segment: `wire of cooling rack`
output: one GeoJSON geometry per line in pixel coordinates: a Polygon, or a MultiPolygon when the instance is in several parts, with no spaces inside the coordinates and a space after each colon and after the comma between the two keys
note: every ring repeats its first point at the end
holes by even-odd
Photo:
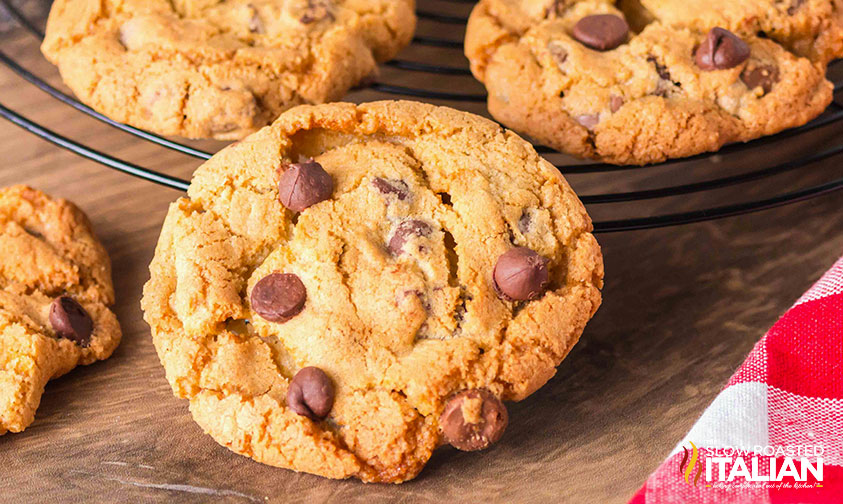
{"type": "MultiPolygon", "coordinates": [[[[843,177],[839,179],[761,199],[689,211],[635,218],[628,218],[595,222],[595,232],[609,232],[653,228],[704,221],[750,213],[801,201],[843,189],[843,177]]],[[[602,194],[588,194],[580,197],[586,205],[598,205],[663,198],[724,188],[796,170],[843,153],[842,144],[807,156],[748,172],[714,179],[644,190],[602,194]]],[[[187,190],[188,181],[148,169],[114,157],[65,137],[37,123],[0,103],[0,115],[14,124],[54,144],[113,169],[174,189],[187,190]]],[[[208,159],[213,154],[113,120],[99,113],[51,85],[19,64],[15,59],[0,50],[0,62],[16,74],[50,96],[84,114],[141,139],[195,158],[208,159]]],[[[716,154],[722,156],[762,146],[824,127],[843,119],[843,106],[833,103],[822,116],[802,126],[751,142],[726,146],[716,154]]],[[[485,102],[485,94],[440,91],[375,82],[370,89],[389,95],[407,96],[458,103],[485,102]]],[[[470,76],[469,68],[395,59],[384,65],[405,72],[421,72],[445,76],[470,76]]],[[[592,163],[556,166],[565,174],[578,174],[649,169],[657,165],[635,167],[592,163]]],[[[44,32],[8,0],[0,0],[0,4],[19,25],[39,40],[43,40],[44,32]]],[[[461,51],[462,42],[420,35],[413,38],[414,45],[461,51]]],[[[444,25],[464,25],[467,19],[462,16],[441,14],[419,9],[416,13],[420,19],[444,25]]],[[[669,161],[661,164],[679,165],[715,155],[710,152],[688,158],[669,161]]],[[[543,155],[557,152],[544,146],[535,146],[543,155]]],[[[475,0],[440,0],[458,4],[472,4],[475,0]]],[[[835,83],[835,92],[843,88],[843,81],[835,83]]]]}

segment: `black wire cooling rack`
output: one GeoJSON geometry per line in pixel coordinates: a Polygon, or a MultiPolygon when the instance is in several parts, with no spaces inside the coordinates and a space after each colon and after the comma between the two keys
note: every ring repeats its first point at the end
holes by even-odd
{"type": "MultiPolygon", "coordinates": [[[[704,221],[754,212],[801,201],[843,189],[843,176],[831,180],[761,198],[681,212],[669,212],[643,217],[601,220],[595,221],[595,232],[609,232],[653,228],[704,221]]],[[[793,159],[741,173],[642,190],[584,195],[580,198],[591,209],[596,206],[681,196],[727,188],[795,171],[843,153],[843,139],[830,147],[793,159]]],[[[723,158],[762,149],[791,138],[832,125],[843,119],[843,106],[833,102],[822,115],[806,125],[744,144],[728,145],[715,154],[710,153],[665,163],[640,167],[622,167],[599,163],[582,164],[571,161],[555,165],[566,175],[617,172],[616,177],[667,167],[671,170],[686,170],[686,166],[702,160],[718,161],[723,158]]],[[[421,73],[434,75],[444,83],[441,90],[379,82],[372,83],[369,90],[378,94],[379,98],[408,97],[446,103],[458,109],[484,103],[486,98],[484,93],[459,93],[448,91],[448,78],[471,77],[467,65],[453,66],[401,59],[385,62],[385,68],[400,73],[421,73]]],[[[0,115],[20,127],[54,144],[113,169],[174,189],[186,190],[189,184],[187,180],[161,173],[109,155],[59,134],[0,103],[0,115]]],[[[213,153],[111,120],[53,86],[21,65],[0,46],[0,62],[17,75],[58,101],[84,114],[140,139],[194,158],[209,159],[213,153]]],[[[417,13],[420,20],[434,36],[425,35],[422,31],[414,38],[409,53],[415,48],[426,48],[428,57],[436,61],[451,59],[462,50],[462,40],[443,38],[439,35],[461,31],[467,20],[466,14],[475,0],[435,0],[440,3],[449,3],[463,8],[463,13],[452,15],[449,9],[432,9],[422,1],[417,13]],[[447,51],[449,58],[440,58],[437,51],[447,51]]],[[[43,37],[43,19],[34,20],[9,0],[0,0],[0,4],[10,19],[40,41],[43,37]]],[[[545,147],[537,146],[539,153],[554,157],[559,153],[545,147]]],[[[843,88],[843,78],[835,79],[835,93],[843,88]]],[[[843,67],[836,62],[829,67],[830,75],[843,67]]],[[[834,176],[843,175],[843,170],[836,168],[834,176]]],[[[665,176],[658,179],[669,180],[674,177],[665,176]]],[[[791,182],[782,182],[790,188],[791,182]]]]}

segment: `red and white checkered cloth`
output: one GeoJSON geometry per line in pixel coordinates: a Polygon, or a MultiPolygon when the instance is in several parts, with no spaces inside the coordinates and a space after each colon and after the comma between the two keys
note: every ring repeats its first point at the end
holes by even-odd
{"type": "MultiPolygon", "coordinates": [[[[685,437],[631,500],[629,504],[766,503],[843,503],[843,257],[769,330],[756,345],[742,365],[685,437]],[[739,476],[731,482],[719,483],[718,464],[714,463],[710,476],[702,462],[713,456],[730,456],[726,474],[737,456],[743,456],[748,466],[753,455],[758,459],[759,474],[769,474],[770,457],[776,457],[777,474],[787,461],[771,452],[779,447],[792,447],[822,445],[822,482],[806,469],[807,482],[797,484],[794,478],[785,475],[782,484],[751,482],[739,476]]],[[[816,456],[808,460],[815,464],[816,456]]]]}

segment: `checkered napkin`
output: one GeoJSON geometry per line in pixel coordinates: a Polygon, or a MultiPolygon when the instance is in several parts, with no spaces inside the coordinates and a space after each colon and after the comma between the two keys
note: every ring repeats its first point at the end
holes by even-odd
{"type": "Polygon", "coordinates": [[[797,301],[755,346],[745,361],[689,432],[631,500],[629,504],[764,503],[843,503],[843,261],[842,257],[804,296],[797,301]],[[732,481],[723,481],[721,465],[728,480],[733,469],[738,472],[732,481]],[[821,453],[822,478],[815,474],[819,464],[817,453],[821,453]],[[737,458],[742,458],[750,477],[738,465],[737,458]],[[776,476],[773,481],[761,481],[772,471],[776,476]],[[807,455],[808,468],[802,467],[802,455],[807,455]]]}

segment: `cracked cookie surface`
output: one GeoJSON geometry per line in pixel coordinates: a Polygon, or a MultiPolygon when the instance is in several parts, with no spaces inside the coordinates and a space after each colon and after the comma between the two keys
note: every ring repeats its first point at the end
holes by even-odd
{"type": "Polygon", "coordinates": [[[803,124],[820,114],[832,100],[833,86],[825,77],[826,62],[843,54],[843,10],[836,0],[814,0],[785,3],[774,0],[743,2],[682,2],[671,0],[579,0],[481,0],[471,14],[466,34],[465,50],[475,76],[487,86],[489,112],[504,124],[566,153],[616,164],[644,164],[716,150],[728,143],[742,142],[803,124]],[[729,29],[748,49],[748,57],[736,58],[729,67],[701,66],[695,56],[713,28],[729,29]],[[612,47],[594,48],[577,28],[580,21],[599,15],[625,21],[631,30],[612,47]]]}
{"type": "Polygon", "coordinates": [[[388,60],[410,41],[415,27],[414,0],[105,0],[55,0],[51,10],[42,51],[58,67],[64,81],[82,101],[115,120],[163,134],[194,138],[239,139],[272,121],[280,112],[298,104],[334,101],[377,71],[377,62],[388,60]]]}
{"type": "Polygon", "coordinates": [[[114,301],[110,262],[105,250],[94,236],[87,218],[77,207],[63,199],[53,199],[39,191],[22,185],[0,189],[0,282],[3,288],[0,292],[0,433],[20,432],[32,423],[46,383],[76,367],[109,357],[120,341],[121,331],[115,316],[108,308],[114,301]]]}
{"type": "Polygon", "coordinates": [[[282,114],[274,124],[218,153],[196,171],[187,195],[171,205],[144,290],[143,309],[174,394],[189,399],[193,417],[219,444],[264,463],[334,478],[356,477],[369,482],[400,482],[414,477],[445,439],[464,449],[480,449],[500,438],[507,418],[500,400],[522,400],[551,378],[600,304],[603,270],[601,254],[584,208],[558,171],[516,135],[483,118],[446,108],[410,102],[379,102],[361,105],[337,104],[298,107],[282,114]],[[510,250],[532,249],[527,263],[511,257],[503,267],[498,259],[510,250]],[[499,289],[524,300],[504,300],[499,289]]]}

